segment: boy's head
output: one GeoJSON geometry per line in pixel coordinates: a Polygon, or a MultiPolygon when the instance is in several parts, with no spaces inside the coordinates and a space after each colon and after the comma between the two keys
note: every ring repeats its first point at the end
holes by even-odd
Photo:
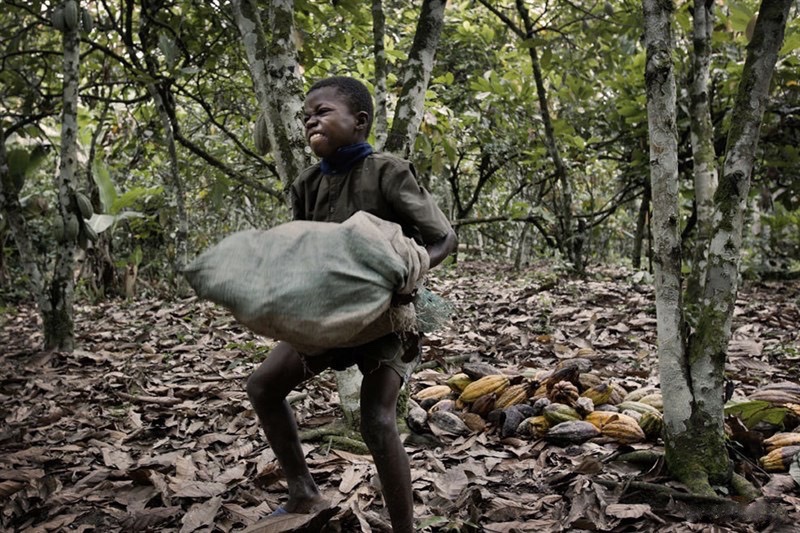
{"type": "Polygon", "coordinates": [[[337,76],[320,80],[311,87],[306,95],[304,114],[307,141],[316,155],[323,158],[331,156],[338,148],[365,141],[371,128],[374,112],[371,94],[364,84],[354,78],[337,76]]]}

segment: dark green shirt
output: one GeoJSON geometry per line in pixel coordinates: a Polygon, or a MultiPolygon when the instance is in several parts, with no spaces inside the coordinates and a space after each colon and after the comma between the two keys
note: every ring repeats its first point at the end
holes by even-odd
{"type": "Polygon", "coordinates": [[[387,153],[373,153],[358,163],[347,174],[323,175],[318,164],[309,167],[292,184],[292,204],[294,219],[299,220],[342,222],[361,209],[383,219],[400,224],[405,234],[426,245],[437,242],[449,232],[451,227],[447,218],[427,191],[417,183],[415,171],[410,162],[387,153]]]}

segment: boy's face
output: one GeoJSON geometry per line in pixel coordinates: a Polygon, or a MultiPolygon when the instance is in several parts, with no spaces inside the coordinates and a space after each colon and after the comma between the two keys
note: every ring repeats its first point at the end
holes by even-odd
{"type": "Polygon", "coordinates": [[[335,87],[323,87],[313,91],[307,95],[304,108],[305,130],[307,141],[313,152],[320,158],[327,158],[332,155],[341,147],[365,141],[368,121],[368,113],[362,111],[354,114],[346,100],[335,87]]]}

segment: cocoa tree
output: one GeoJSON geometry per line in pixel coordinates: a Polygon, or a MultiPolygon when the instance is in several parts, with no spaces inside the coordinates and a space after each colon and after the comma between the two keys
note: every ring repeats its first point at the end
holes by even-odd
{"type": "MultiPolygon", "coordinates": [[[[738,274],[744,217],[754,159],[771,78],[783,39],[792,0],[762,1],[735,101],[720,182],[713,199],[712,229],[705,243],[708,258],[702,284],[702,293],[682,294],[676,115],[676,86],[672,62],[673,46],[671,24],[673,5],[656,0],[643,0],[647,52],[646,81],[653,208],[654,257],[660,379],[664,405],[666,462],[671,473],[697,494],[714,495],[713,485],[732,485],[747,496],[752,496],[751,488],[732,472],[723,426],[724,408],[723,388],[727,346],[731,335],[731,324],[738,287],[738,274]]],[[[701,268],[702,263],[695,263],[693,268],[701,268]]]]}

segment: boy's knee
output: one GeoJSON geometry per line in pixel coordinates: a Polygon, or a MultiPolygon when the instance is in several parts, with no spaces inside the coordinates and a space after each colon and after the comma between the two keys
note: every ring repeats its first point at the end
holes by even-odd
{"type": "Polygon", "coordinates": [[[275,387],[270,386],[268,377],[258,372],[255,372],[248,377],[246,384],[246,391],[251,403],[257,403],[268,402],[272,400],[270,392],[275,390],[275,387]]]}
{"type": "Polygon", "coordinates": [[[360,426],[361,433],[366,443],[371,449],[376,447],[381,448],[391,439],[396,438],[397,429],[395,412],[393,410],[387,413],[366,413],[362,412],[362,416],[360,426]]]}

